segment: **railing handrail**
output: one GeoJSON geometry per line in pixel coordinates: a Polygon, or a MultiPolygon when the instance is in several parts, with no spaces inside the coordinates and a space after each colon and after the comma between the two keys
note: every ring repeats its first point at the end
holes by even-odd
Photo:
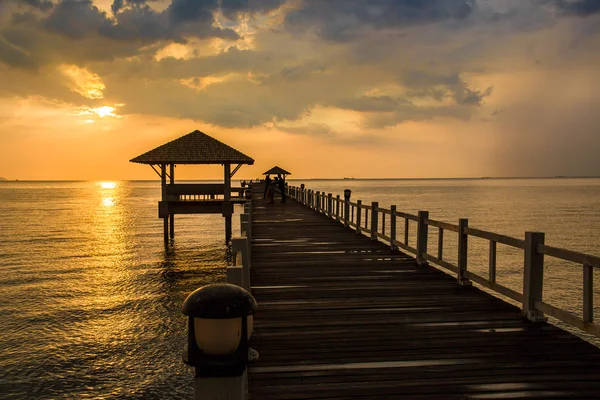
{"type": "Polygon", "coordinates": [[[395,210],[395,206],[389,209],[362,203],[359,199],[356,203],[339,196],[333,198],[344,207],[336,207],[334,216],[331,205],[321,199],[331,198],[331,194],[289,186],[288,190],[296,200],[356,230],[357,234],[365,234],[375,240],[381,239],[389,243],[392,248],[400,248],[415,254],[419,264],[429,261],[458,275],[459,285],[470,285],[472,281],[502,295],[522,303],[525,316],[533,321],[545,320],[544,313],[596,336],[600,337],[600,325],[593,324],[593,270],[600,267],[600,257],[566,249],[545,245],[543,233],[526,233],[525,240],[476,228],[469,227],[466,219],[461,219],[457,225],[429,218],[428,213],[422,211],[415,215],[395,210]],[[570,312],[548,304],[542,300],[543,275],[543,256],[548,256],[582,265],[584,293],[583,310],[583,318],[570,312]],[[523,294],[496,282],[496,247],[497,243],[525,250],[523,294]],[[469,236],[480,238],[489,241],[489,278],[484,277],[467,270],[467,241],[469,236]],[[455,265],[443,259],[443,236],[444,230],[455,232],[459,235],[459,265],[455,265]],[[439,229],[437,257],[427,253],[428,225],[439,229]],[[409,221],[417,222],[417,249],[409,245],[409,221]],[[404,242],[396,239],[396,217],[405,219],[404,242]],[[385,215],[390,215],[390,237],[384,233],[385,215]],[[315,202],[303,194],[310,193],[315,194],[315,202]],[[361,210],[371,210],[365,213],[363,218],[361,210]],[[379,212],[383,215],[379,224],[379,212]],[[338,215],[341,208],[343,215],[338,215]],[[380,224],[383,229],[379,232],[380,224]]]}

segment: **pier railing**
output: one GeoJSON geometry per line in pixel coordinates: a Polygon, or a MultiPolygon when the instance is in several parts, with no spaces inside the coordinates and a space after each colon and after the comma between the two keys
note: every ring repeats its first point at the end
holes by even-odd
{"type": "Polygon", "coordinates": [[[233,265],[227,268],[227,282],[240,286],[251,292],[250,277],[251,260],[252,216],[252,208],[251,199],[248,199],[244,205],[244,211],[240,216],[240,237],[235,237],[231,239],[231,249],[233,261],[233,265]]]}
{"type": "MultiPolygon", "coordinates": [[[[166,184],[166,192],[167,200],[174,201],[199,201],[222,200],[224,199],[225,189],[225,184],[166,184]]],[[[230,187],[230,198],[243,198],[245,187],[230,187]]]]}
{"type": "Polygon", "coordinates": [[[350,201],[350,192],[345,193],[345,197],[298,187],[288,186],[287,191],[288,196],[314,210],[355,230],[358,235],[367,235],[373,240],[380,240],[389,244],[392,250],[402,249],[415,255],[418,265],[426,265],[430,262],[456,274],[458,285],[467,286],[474,282],[522,304],[523,315],[533,321],[544,321],[546,314],[600,338],[600,326],[594,323],[594,309],[593,282],[594,269],[600,268],[600,257],[546,245],[544,241],[544,232],[526,232],[524,240],[475,228],[469,227],[467,219],[459,219],[458,225],[430,219],[428,211],[419,211],[416,215],[398,211],[394,204],[388,209],[380,207],[376,201],[365,205],[360,199],[355,202],[350,201]],[[581,265],[582,271],[583,303],[582,317],[573,313],[552,305],[543,300],[544,256],[572,262],[581,265]],[[519,292],[497,282],[497,243],[523,250],[523,290],[519,292]],[[489,249],[488,278],[468,270],[468,250],[469,236],[487,240],[489,249]],[[453,264],[443,254],[445,235],[447,231],[455,233],[457,237],[457,263],[453,264]],[[433,255],[428,252],[429,226],[438,230],[436,251],[433,255]],[[416,248],[409,245],[410,228],[416,224],[416,248]],[[398,218],[404,226],[402,239],[397,237],[398,218]]]}

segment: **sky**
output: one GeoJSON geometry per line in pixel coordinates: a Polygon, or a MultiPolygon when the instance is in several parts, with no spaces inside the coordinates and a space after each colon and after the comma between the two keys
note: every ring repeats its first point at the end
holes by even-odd
{"type": "MultiPolygon", "coordinates": [[[[291,178],[388,178],[514,176],[600,176],[600,0],[0,0],[0,176],[9,179],[71,179],[94,180],[157,179],[149,166],[130,163],[131,158],[197,129],[256,159],[254,166],[244,166],[236,177],[251,178],[276,165],[292,172],[291,178]]],[[[223,175],[219,167],[178,167],[177,178],[208,179],[223,175]]]]}

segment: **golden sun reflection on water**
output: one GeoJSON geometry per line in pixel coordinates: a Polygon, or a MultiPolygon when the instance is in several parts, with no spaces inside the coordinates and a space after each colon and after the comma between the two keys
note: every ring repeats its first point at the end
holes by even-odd
{"type": "Polygon", "coordinates": [[[117,187],[117,183],[115,182],[100,182],[99,184],[101,189],[114,189],[117,187]]]}

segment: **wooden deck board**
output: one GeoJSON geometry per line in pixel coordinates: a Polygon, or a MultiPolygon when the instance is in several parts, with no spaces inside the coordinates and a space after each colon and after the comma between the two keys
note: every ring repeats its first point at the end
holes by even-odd
{"type": "Polygon", "coordinates": [[[520,309],[474,287],[459,287],[454,277],[432,267],[418,267],[412,257],[398,252],[393,253],[382,243],[373,241],[316,212],[294,202],[266,204],[260,200],[253,200],[252,289],[261,310],[255,317],[255,331],[250,344],[260,352],[260,360],[249,368],[250,399],[423,399],[600,398],[600,349],[567,332],[548,324],[534,324],[522,318],[520,309]]]}

